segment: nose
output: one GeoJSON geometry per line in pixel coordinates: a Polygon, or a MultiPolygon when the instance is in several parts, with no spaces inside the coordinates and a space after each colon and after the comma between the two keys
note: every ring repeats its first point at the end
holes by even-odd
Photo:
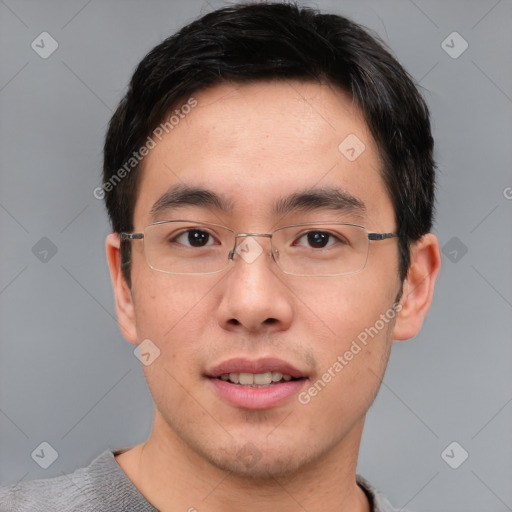
{"type": "Polygon", "coordinates": [[[222,295],[217,312],[218,324],[224,329],[230,331],[242,331],[254,333],[267,333],[287,330],[292,323],[294,312],[293,295],[285,283],[275,262],[272,257],[270,247],[270,240],[253,236],[245,236],[239,240],[236,249],[232,255],[234,266],[223,281],[222,295]]]}

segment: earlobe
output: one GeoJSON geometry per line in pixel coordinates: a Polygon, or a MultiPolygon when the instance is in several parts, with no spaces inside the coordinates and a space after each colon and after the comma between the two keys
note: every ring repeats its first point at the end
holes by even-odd
{"type": "Polygon", "coordinates": [[[134,308],[132,294],[131,290],[125,280],[121,267],[120,238],[118,233],[112,233],[107,236],[105,244],[107,259],[111,277],[115,299],[117,316],[120,329],[124,337],[132,344],[138,344],[134,308]]]}
{"type": "Polygon", "coordinates": [[[424,319],[429,309],[433,295],[435,282],[441,266],[441,259],[438,240],[432,233],[425,235],[419,240],[411,245],[411,261],[408,273],[403,285],[403,292],[400,302],[401,307],[393,331],[393,339],[398,340],[406,340],[415,336],[420,330],[424,319]]]}

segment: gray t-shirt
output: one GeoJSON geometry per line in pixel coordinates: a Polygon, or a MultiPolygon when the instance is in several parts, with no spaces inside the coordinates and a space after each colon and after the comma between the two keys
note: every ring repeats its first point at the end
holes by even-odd
{"type": "MultiPolygon", "coordinates": [[[[159,512],[142,495],[127,476],[114,458],[120,451],[111,451],[107,450],[93,460],[89,466],[77,470],[70,474],[46,479],[38,479],[0,487],[0,512],[159,512]]],[[[368,497],[373,512],[396,512],[385,497],[377,491],[363,478],[358,475],[356,480],[368,497]]]]}

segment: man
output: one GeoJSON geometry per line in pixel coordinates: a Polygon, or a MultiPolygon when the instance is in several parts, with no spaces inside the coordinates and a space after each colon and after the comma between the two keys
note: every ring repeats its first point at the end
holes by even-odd
{"type": "Polygon", "coordinates": [[[88,467],[58,478],[23,483],[0,491],[1,511],[224,511],[228,510],[378,512],[393,510],[389,502],[355,471],[365,416],[379,389],[393,341],[415,337],[429,308],[440,263],[438,242],[430,232],[434,198],[434,162],[428,110],[407,73],[371,35],[345,18],[285,4],[237,5],[207,14],[152,50],[139,65],[109,127],[105,145],[104,184],[94,194],[104,196],[114,231],[105,242],[121,332],[130,343],[138,345],[145,376],[156,406],[150,439],[133,448],[103,453],[88,467]]]}

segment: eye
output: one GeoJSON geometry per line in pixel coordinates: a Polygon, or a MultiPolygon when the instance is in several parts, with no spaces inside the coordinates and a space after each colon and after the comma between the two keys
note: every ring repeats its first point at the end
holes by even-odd
{"type": "Polygon", "coordinates": [[[191,247],[203,247],[213,245],[215,241],[212,235],[208,232],[203,230],[197,229],[190,229],[185,231],[171,239],[171,242],[176,242],[183,245],[191,247]]]}
{"type": "Polygon", "coordinates": [[[317,249],[321,249],[332,245],[339,241],[339,239],[329,232],[325,231],[309,231],[298,238],[294,245],[306,245],[312,248],[317,249]]]}

